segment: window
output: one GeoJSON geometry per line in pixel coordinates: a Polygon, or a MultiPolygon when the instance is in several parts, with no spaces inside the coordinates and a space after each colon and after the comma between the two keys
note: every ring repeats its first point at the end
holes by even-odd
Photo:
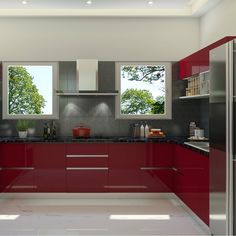
{"type": "Polygon", "coordinates": [[[171,119],[172,114],[171,113],[172,110],[171,106],[172,102],[171,77],[171,63],[153,62],[120,62],[116,64],[116,86],[119,91],[119,94],[116,99],[116,118],[121,119],[171,119]]]}
{"type": "Polygon", "coordinates": [[[44,62],[3,62],[3,101],[3,119],[58,119],[58,99],[56,95],[58,70],[58,63],[44,62]]]}

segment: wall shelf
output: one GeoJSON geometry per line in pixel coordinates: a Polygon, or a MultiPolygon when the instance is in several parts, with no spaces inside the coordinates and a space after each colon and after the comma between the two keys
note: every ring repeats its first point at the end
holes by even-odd
{"type": "Polygon", "coordinates": [[[178,98],[180,99],[208,99],[209,98],[209,94],[203,94],[202,95],[198,95],[188,96],[184,96],[178,98]]]}

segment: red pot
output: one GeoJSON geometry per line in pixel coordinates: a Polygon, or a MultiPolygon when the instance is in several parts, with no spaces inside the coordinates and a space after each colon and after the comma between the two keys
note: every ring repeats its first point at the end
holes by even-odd
{"type": "Polygon", "coordinates": [[[73,135],[75,138],[80,137],[89,137],[90,135],[90,128],[83,126],[80,126],[76,127],[72,129],[73,135]]]}

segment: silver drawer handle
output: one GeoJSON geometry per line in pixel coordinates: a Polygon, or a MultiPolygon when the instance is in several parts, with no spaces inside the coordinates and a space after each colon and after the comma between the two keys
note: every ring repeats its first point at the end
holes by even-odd
{"type": "Polygon", "coordinates": [[[29,186],[25,185],[26,186],[22,185],[12,185],[14,186],[10,186],[7,188],[16,189],[35,189],[38,187],[34,185],[27,185],[29,186]]]}
{"type": "Polygon", "coordinates": [[[129,189],[141,189],[139,188],[146,189],[147,187],[148,186],[140,185],[142,186],[134,185],[107,185],[109,186],[104,186],[105,188],[114,189],[126,188],[129,189]]]}
{"type": "Polygon", "coordinates": [[[0,170],[33,170],[36,168],[32,167],[0,167],[0,170]]]}
{"type": "Polygon", "coordinates": [[[104,167],[67,167],[66,170],[106,170],[106,171],[110,168],[104,167]]]}
{"type": "Polygon", "coordinates": [[[94,157],[108,158],[108,154],[95,154],[97,155],[89,154],[78,154],[72,155],[74,154],[68,154],[70,155],[66,155],[66,157],[71,158],[96,158],[94,157]]]}
{"type": "Polygon", "coordinates": [[[139,169],[144,170],[173,170],[173,168],[171,167],[142,167],[139,169]]]}

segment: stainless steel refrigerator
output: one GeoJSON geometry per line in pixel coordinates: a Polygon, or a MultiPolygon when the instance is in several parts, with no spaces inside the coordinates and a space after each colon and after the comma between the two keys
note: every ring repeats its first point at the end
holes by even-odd
{"type": "Polygon", "coordinates": [[[236,171],[235,152],[236,140],[235,136],[236,132],[236,107],[235,103],[236,97],[236,41],[234,40],[225,44],[210,51],[210,120],[209,124],[210,132],[210,195],[210,229],[213,235],[236,235],[236,229],[234,225],[236,225],[236,215],[235,211],[236,205],[236,171]]]}

